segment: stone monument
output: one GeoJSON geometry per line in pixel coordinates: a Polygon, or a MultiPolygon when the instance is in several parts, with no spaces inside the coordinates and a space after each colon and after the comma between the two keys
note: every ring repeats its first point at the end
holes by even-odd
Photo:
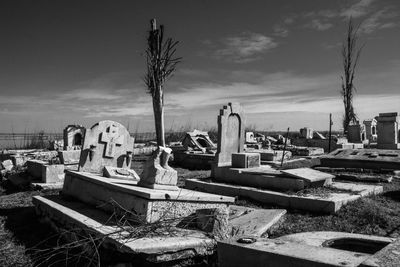
{"type": "Polygon", "coordinates": [[[382,149],[400,149],[399,134],[399,117],[397,111],[392,113],[380,113],[378,117],[376,117],[377,123],[377,148],[382,149]]]}
{"type": "Polygon", "coordinates": [[[87,130],[85,136],[79,163],[79,171],[102,174],[105,166],[111,166],[119,168],[130,168],[133,154],[133,150],[134,140],[124,126],[117,122],[111,121],[100,121],[87,130]]]}
{"type": "Polygon", "coordinates": [[[220,110],[220,114],[218,117],[218,143],[216,156],[215,161],[217,167],[228,166],[232,165],[232,153],[240,153],[244,151],[245,125],[245,118],[243,110],[241,106],[237,103],[230,103],[220,110]]]}
{"type": "Polygon", "coordinates": [[[141,175],[141,179],[137,185],[141,186],[154,189],[175,190],[180,190],[177,186],[177,181],[178,177],[177,175],[177,171],[171,168],[168,164],[168,160],[171,154],[172,149],[159,146],[157,150],[153,152],[152,156],[146,163],[144,167],[143,173],[141,175]]]}
{"type": "Polygon", "coordinates": [[[81,146],[82,148],[86,128],[81,125],[68,125],[63,131],[64,150],[74,150],[81,149],[81,146]]]}
{"type": "Polygon", "coordinates": [[[300,137],[302,138],[309,139],[313,139],[313,129],[308,127],[305,127],[300,129],[300,137]]]}
{"type": "Polygon", "coordinates": [[[367,119],[369,120],[364,120],[363,123],[365,125],[366,137],[369,141],[370,143],[372,142],[376,142],[377,140],[377,133],[376,126],[377,128],[377,123],[376,119],[367,119]]]}
{"type": "Polygon", "coordinates": [[[357,123],[352,125],[349,125],[348,128],[347,136],[348,142],[353,143],[363,143],[369,140],[366,139],[366,133],[365,126],[364,124],[360,124],[357,120],[357,123]]]}

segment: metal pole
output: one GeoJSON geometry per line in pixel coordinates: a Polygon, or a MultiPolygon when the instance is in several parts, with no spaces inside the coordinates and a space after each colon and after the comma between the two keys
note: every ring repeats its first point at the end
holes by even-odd
{"type": "Polygon", "coordinates": [[[288,126],[287,133],[284,145],[282,157],[281,162],[281,166],[282,168],[283,164],[285,153],[287,143],[289,132],[289,128],[288,126]]]}
{"type": "Polygon", "coordinates": [[[332,115],[330,112],[329,121],[330,121],[329,126],[329,138],[328,153],[332,152],[331,151],[331,128],[333,123],[332,122],[332,115]]]}

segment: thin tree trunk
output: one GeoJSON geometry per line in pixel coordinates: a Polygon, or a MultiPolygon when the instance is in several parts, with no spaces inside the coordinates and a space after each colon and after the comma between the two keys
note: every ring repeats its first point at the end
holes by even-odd
{"type": "Polygon", "coordinates": [[[162,88],[158,88],[161,90],[156,90],[155,95],[153,99],[153,109],[155,121],[155,126],[157,141],[157,145],[165,147],[165,136],[164,119],[163,98],[161,91],[162,93],[162,88]]]}

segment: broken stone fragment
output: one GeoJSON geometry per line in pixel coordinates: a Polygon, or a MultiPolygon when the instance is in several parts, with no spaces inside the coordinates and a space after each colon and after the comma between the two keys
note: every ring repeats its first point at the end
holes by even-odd
{"type": "Polygon", "coordinates": [[[180,190],[177,186],[177,171],[172,168],[168,165],[168,160],[171,155],[172,149],[160,146],[159,146],[157,150],[153,152],[152,156],[148,160],[145,164],[143,172],[141,175],[141,180],[137,185],[154,189],[175,190],[180,190]]]}
{"type": "Polygon", "coordinates": [[[214,237],[218,240],[226,239],[230,237],[231,228],[229,224],[229,212],[228,208],[214,208],[212,209],[200,209],[196,210],[196,219],[197,227],[203,231],[211,233],[214,237]]]}

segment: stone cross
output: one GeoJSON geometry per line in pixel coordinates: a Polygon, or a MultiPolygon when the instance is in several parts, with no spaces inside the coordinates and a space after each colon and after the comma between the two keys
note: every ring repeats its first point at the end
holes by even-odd
{"type": "Polygon", "coordinates": [[[101,142],[102,142],[106,143],[104,152],[104,156],[110,158],[114,158],[115,154],[115,146],[120,146],[122,145],[124,140],[124,136],[123,135],[119,135],[118,129],[115,125],[111,125],[107,130],[109,131],[107,133],[106,131],[101,133],[101,142]]]}

